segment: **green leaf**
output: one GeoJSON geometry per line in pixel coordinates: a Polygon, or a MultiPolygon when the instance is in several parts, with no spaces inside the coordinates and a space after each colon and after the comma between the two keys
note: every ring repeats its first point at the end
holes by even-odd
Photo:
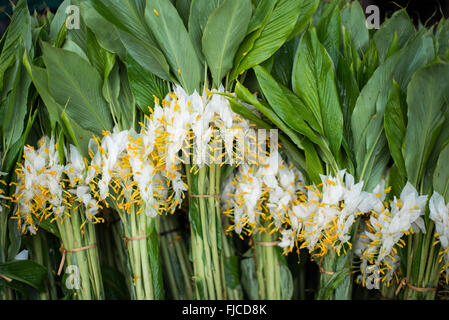
{"type": "MultiPolygon", "coordinates": [[[[291,300],[293,293],[294,287],[292,274],[288,267],[284,263],[280,263],[280,270],[281,292],[281,299],[284,300],[291,300]]],[[[279,257],[282,258],[286,258],[284,257],[279,257]]]]}
{"type": "Polygon", "coordinates": [[[40,291],[44,290],[44,282],[46,278],[47,274],[47,270],[41,265],[29,260],[23,260],[19,261],[13,261],[5,263],[0,265],[0,274],[8,277],[14,280],[27,284],[40,291]]]}
{"type": "Polygon", "coordinates": [[[101,93],[102,79],[92,66],[79,56],[71,52],[62,49],[54,48],[43,42],[43,58],[48,70],[48,77],[49,89],[55,101],[61,105],[66,105],[67,114],[77,122],[80,126],[99,135],[103,130],[109,130],[113,127],[107,103],[103,98],[101,93]],[[88,83],[85,79],[89,79],[88,83]]]}
{"type": "Polygon", "coordinates": [[[188,27],[189,34],[195,47],[198,57],[203,64],[205,58],[202,51],[202,44],[203,32],[205,28],[210,15],[215,9],[219,7],[223,0],[192,0],[189,16],[188,27]]]}
{"type": "Polygon", "coordinates": [[[250,92],[237,81],[235,92],[238,98],[246,102],[251,104],[255,107],[266,117],[278,128],[283,132],[295,143],[298,148],[303,149],[301,138],[282,121],[279,117],[272,109],[261,102],[256,98],[252,96],[250,92]]]}
{"type": "Polygon", "coordinates": [[[278,1],[279,0],[267,0],[263,1],[260,1],[255,10],[253,15],[250,20],[247,32],[247,34],[249,34],[265,25],[267,21],[270,17],[273,10],[278,1]]]}
{"type": "Polygon", "coordinates": [[[341,21],[340,12],[337,7],[338,1],[333,1],[327,5],[325,9],[321,15],[316,26],[316,32],[319,40],[331,57],[335,66],[337,63],[337,54],[339,53],[340,39],[341,21]]]}
{"type": "Polygon", "coordinates": [[[78,149],[84,157],[88,157],[88,142],[92,135],[92,132],[83,129],[72,119],[66,113],[61,105],[57,103],[51,94],[48,85],[48,78],[46,70],[30,64],[28,57],[24,55],[23,62],[36,88],[48,111],[52,129],[55,128],[56,123],[61,123],[65,129],[68,136],[71,138],[72,142],[78,149]]]}
{"type": "Polygon", "coordinates": [[[274,58],[273,67],[271,71],[272,76],[285,87],[291,87],[292,72],[295,53],[297,48],[298,43],[295,39],[285,43],[274,55],[273,58],[274,58]]]}
{"type": "Polygon", "coordinates": [[[397,83],[393,80],[393,86],[391,87],[389,97],[385,109],[384,123],[385,133],[388,143],[391,155],[395,162],[399,171],[402,176],[406,175],[405,165],[402,150],[406,132],[406,125],[404,116],[407,106],[405,105],[402,91],[397,83]]]}
{"type": "MultiPolygon", "coordinates": [[[[21,45],[28,51],[31,47],[31,25],[29,13],[26,0],[19,0],[14,9],[11,21],[5,34],[3,40],[2,38],[3,45],[0,56],[0,92],[3,90],[4,78],[6,70],[16,61],[21,59],[17,57],[17,50],[21,45]]],[[[21,57],[22,52],[18,53],[21,57]]]]}
{"type": "Polygon", "coordinates": [[[115,26],[126,49],[142,66],[149,68],[148,70],[165,79],[169,79],[168,64],[148,26],[144,15],[146,2],[139,0],[91,0],[90,3],[93,8],[110,23],[115,26]],[[140,60],[143,60],[147,63],[145,64],[140,60]]]}
{"type": "Polygon", "coordinates": [[[101,265],[101,271],[103,283],[105,294],[107,300],[125,300],[129,299],[128,289],[125,278],[120,272],[115,269],[111,267],[106,265],[101,265]]]}
{"type": "Polygon", "coordinates": [[[447,102],[449,98],[449,83],[447,80],[449,76],[449,64],[439,61],[437,61],[421,69],[414,74],[407,89],[408,119],[407,130],[405,140],[405,147],[404,156],[408,179],[416,186],[424,175],[424,170],[426,162],[433,148],[442,126],[444,122],[444,116],[447,106],[447,102]]]}
{"type": "Polygon", "coordinates": [[[288,39],[289,40],[293,39],[294,37],[304,30],[311,20],[319,5],[320,1],[318,0],[299,0],[300,2],[300,14],[293,30],[289,36],[288,39]]]}
{"type": "Polygon", "coordinates": [[[436,45],[435,44],[437,55],[443,56],[448,52],[449,48],[449,20],[446,20],[442,19],[439,23],[435,35],[436,45]]]}
{"type": "Polygon", "coordinates": [[[123,44],[126,49],[128,55],[132,56],[137,62],[149,72],[153,73],[157,76],[166,80],[170,80],[170,69],[168,64],[164,56],[157,47],[150,43],[144,41],[126,32],[119,30],[120,38],[123,44]]]}
{"type": "Polygon", "coordinates": [[[314,184],[318,185],[321,181],[320,175],[325,173],[324,171],[320,157],[319,157],[314,145],[305,138],[302,142],[303,148],[304,146],[305,158],[306,172],[310,179],[314,184]]]}
{"type": "Polygon", "coordinates": [[[64,0],[59,6],[50,24],[50,31],[49,35],[50,39],[55,40],[58,35],[58,34],[63,27],[66,21],[67,17],[66,10],[69,5],[71,5],[71,0],[64,0]]]}
{"type": "Polygon", "coordinates": [[[365,186],[375,186],[380,179],[383,173],[380,164],[389,162],[386,158],[388,148],[385,136],[383,132],[384,128],[384,113],[388,98],[393,77],[404,91],[412,74],[419,68],[433,58],[433,45],[429,36],[425,34],[419,34],[408,45],[393,55],[376,70],[371,78],[362,90],[358,99],[352,115],[351,124],[353,139],[353,147],[357,165],[356,167],[358,179],[366,180],[365,186]],[[377,174],[372,174],[375,167],[377,174]]]}
{"type": "Polygon", "coordinates": [[[250,0],[225,0],[210,16],[204,30],[202,41],[203,52],[213,77],[216,89],[219,87],[224,76],[232,68],[234,58],[238,47],[245,37],[251,15],[251,5],[250,0]]]}
{"type": "Polygon", "coordinates": [[[86,25],[95,35],[100,45],[105,49],[111,52],[115,53],[123,59],[126,55],[126,50],[122,42],[121,43],[120,35],[116,27],[97,12],[92,6],[89,2],[81,2],[81,14],[86,25]]]}
{"type": "Polygon", "coordinates": [[[358,97],[360,93],[358,85],[355,77],[346,59],[339,53],[337,53],[338,61],[336,71],[336,78],[337,90],[339,94],[340,101],[344,120],[344,136],[347,140],[350,146],[352,145],[351,124],[351,117],[358,97]]]}
{"type": "Polygon", "coordinates": [[[224,271],[226,284],[227,288],[234,290],[235,289],[239,288],[240,284],[239,273],[239,260],[237,256],[231,256],[229,257],[225,257],[224,262],[224,271]]]}
{"type": "Polygon", "coordinates": [[[255,265],[254,260],[251,255],[251,249],[249,249],[250,258],[246,258],[241,260],[241,279],[242,285],[247,295],[250,300],[259,300],[258,285],[256,269],[255,265]]]}
{"type": "Polygon", "coordinates": [[[302,99],[313,114],[314,122],[319,125],[319,132],[322,136],[326,137],[329,143],[331,151],[336,155],[341,145],[343,134],[343,116],[340,105],[335,81],[332,60],[318,40],[315,30],[312,28],[305,33],[298,46],[297,53],[295,58],[292,81],[293,85],[293,91],[302,99]]]}
{"type": "Polygon", "coordinates": [[[26,68],[20,63],[21,59],[19,58],[16,63],[17,72],[15,76],[14,84],[12,90],[9,94],[5,103],[5,109],[2,120],[3,133],[4,137],[3,138],[5,149],[9,149],[13,144],[17,142],[22,135],[24,127],[24,122],[28,109],[28,94],[31,81],[26,71],[26,68]]]}
{"type": "Polygon", "coordinates": [[[441,152],[439,157],[435,171],[433,175],[433,184],[434,190],[444,197],[446,203],[449,202],[449,171],[447,165],[449,162],[449,144],[446,145],[441,152]]]}
{"type": "Polygon", "coordinates": [[[387,180],[387,186],[391,186],[393,188],[392,189],[390,193],[391,197],[395,196],[399,197],[403,189],[407,182],[406,176],[402,175],[399,170],[396,164],[393,164],[388,173],[387,180]]]}
{"type": "Polygon", "coordinates": [[[369,33],[366,27],[366,18],[362,8],[358,1],[353,1],[349,6],[342,11],[342,23],[350,32],[352,40],[355,46],[359,52],[363,52],[368,47],[369,39],[369,33]]]}
{"type": "Polygon", "coordinates": [[[164,81],[146,70],[135,61],[132,57],[128,55],[127,60],[128,73],[131,89],[139,107],[144,113],[148,113],[149,111],[148,107],[152,107],[154,103],[154,96],[161,100],[165,98],[165,97],[168,92],[167,86],[164,81]]]}
{"type": "Polygon", "coordinates": [[[173,72],[185,90],[191,95],[196,90],[200,91],[200,85],[202,78],[202,72],[203,70],[189,35],[183,23],[176,10],[170,2],[162,0],[148,0],[145,12],[145,18],[167,59],[173,72]]]}
{"type": "Polygon", "coordinates": [[[272,56],[286,41],[294,28],[300,12],[300,7],[296,0],[279,0],[270,17],[264,26],[250,35],[248,37],[242,45],[247,51],[239,50],[236,56],[235,66],[230,79],[234,79],[241,73],[263,62],[272,56]]]}
{"type": "MultiPolygon", "coordinates": [[[[148,226],[146,231],[149,236],[147,240],[148,252],[148,258],[150,262],[150,266],[152,278],[152,283],[155,300],[164,300],[164,290],[162,274],[160,249],[159,238],[159,232],[158,227],[156,227],[156,219],[149,219],[148,226]]],[[[147,219],[145,216],[143,219],[147,219]]]]}
{"type": "Polygon", "coordinates": [[[279,117],[281,119],[291,128],[297,132],[303,134],[311,140],[317,143],[317,137],[313,131],[305,121],[310,116],[306,115],[309,111],[300,100],[292,93],[286,94],[289,90],[276,82],[272,76],[261,66],[256,66],[254,69],[260,86],[264,94],[270,105],[279,117]],[[295,99],[296,104],[294,106],[289,99],[289,95],[292,100],[295,99]]]}
{"type": "Polygon", "coordinates": [[[379,54],[380,60],[382,61],[386,60],[387,54],[394,35],[396,33],[398,37],[398,41],[399,47],[402,47],[407,41],[415,32],[415,29],[411,20],[404,9],[394,13],[392,17],[384,22],[381,27],[374,35],[374,40],[377,46],[379,54]]]}

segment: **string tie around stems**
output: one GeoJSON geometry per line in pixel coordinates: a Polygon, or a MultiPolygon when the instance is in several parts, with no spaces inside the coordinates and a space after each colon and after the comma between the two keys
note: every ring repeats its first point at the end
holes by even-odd
{"type": "Polygon", "coordinates": [[[320,273],[330,275],[334,275],[335,273],[336,272],[329,271],[323,268],[322,264],[323,262],[324,256],[322,256],[320,260],[318,265],[320,273]]]}
{"type": "Polygon", "coordinates": [[[140,236],[128,237],[123,237],[123,239],[125,247],[126,248],[128,249],[129,242],[132,241],[142,240],[148,238],[148,235],[138,235],[140,236]]]}
{"type": "Polygon", "coordinates": [[[12,282],[12,279],[4,275],[0,274],[0,278],[1,278],[8,282],[12,282]]]}
{"type": "Polygon", "coordinates": [[[281,242],[279,241],[263,242],[256,241],[256,245],[258,245],[268,247],[272,247],[277,245],[281,242]]]}
{"type": "Polygon", "coordinates": [[[194,195],[190,194],[189,196],[193,198],[215,198],[218,202],[220,199],[218,194],[210,195],[194,195]]]}
{"type": "Polygon", "coordinates": [[[399,285],[399,286],[395,292],[396,297],[397,296],[403,288],[407,287],[414,291],[426,293],[427,292],[433,292],[437,290],[438,289],[434,287],[432,288],[423,288],[414,286],[409,283],[405,277],[403,277],[399,285]]]}
{"type": "MultiPolygon", "coordinates": [[[[326,270],[322,265],[324,257],[325,256],[322,256],[318,265],[319,269],[319,271],[321,274],[334,275],[335,273],[336,272],[326,270]]],[[[350,270],[349,272],[348,270],[348,275],[351,275],[355,272],[350,270]]]]}
{"type": "Polygon", "coordinates": [[[61,244],[61,248],[59,250],[62,254],[62,256],[60,264],[58,270],[57,275],[60,276],[65,260],[67,252],[77,252],[87,250],[93,248],[94,248],[97,246],[94,242],[94,244],[89,245],[78,248],[70,249],[65,249],[63,245],[64,244],[61,244]]]}

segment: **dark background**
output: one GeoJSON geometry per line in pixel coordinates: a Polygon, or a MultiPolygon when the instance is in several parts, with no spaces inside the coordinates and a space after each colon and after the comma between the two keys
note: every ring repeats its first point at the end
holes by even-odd
{"type": "MultiPolygon", "coordinates": [[[[405,7],[410,15],[413,19],[416,25],[417,25],[420,20],[423,24],[427,21],[426,25],[430,26],[436,24],[441,19],[443,15],[447,18],[449,17],[449,0],[397,0],[393,1],[387,0],[361,0],[359,1],[364,9],[370,5],[376,5],[379,7],[381,15],[381,22],[400,7],[405,7]]],[[[35,10],[40,13],[43,13],[47,10],[55,11],[63,0],[28,0],[28,5],[31,12],[35,10]]],[[[9,22],[9,17],[11,13],[11,7],[10,0],[0,0],[0,35],[2,35],[9,22]]],[[[12,0],[15,4],[18,0],[12,0]]]]}

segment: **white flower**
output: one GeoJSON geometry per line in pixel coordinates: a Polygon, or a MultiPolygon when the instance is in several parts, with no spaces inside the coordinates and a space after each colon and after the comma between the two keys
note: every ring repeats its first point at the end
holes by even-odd
{"type": "Polygon", "coordinates": [[[449,204],[445,204],[444,198],[438,193],[434,192],[429,202],[430,219],[435,223],[436,232],[440,241],[443,252],[445,263],[445,269],[449,271],[449,204]]]}

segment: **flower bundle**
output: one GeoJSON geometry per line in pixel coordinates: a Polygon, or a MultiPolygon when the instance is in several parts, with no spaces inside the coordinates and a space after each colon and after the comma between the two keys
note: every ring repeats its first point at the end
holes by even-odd
{"type": "Polygon", "coordinates": [[[282,256],[280,247],[287,247],[286,239],[279,243],[279,232],[292,216],[290,213],[299,193],[305,191],[302,181],[302,175],[293,165],[283,161],[276,148],[265,160],[259,159],[260,163],[256,165],[242,164],[238,166],[235,175],[230,175],[223,188],[223,196],[222,201],[223,213],[230,216],[233,223],[227,231],[234,229],[237,234],[246,234],[252,237],[254,261],[257,274],[257,288],[258,296],[253,298],[277,300],[284,299],[290,299],[292,294],[287,288],[291,287],[292,277],[286,265],[286,258],[282,256]]]}
{"type": "Polygon", "coordinates": [[[21,167],[16,170],[18,180],[14,200],[17,204],[16,215],[23,233],[27,231],[36,235],[40,221],[49,219],[57,224],[62,241],[61,251],[62,259],[58,272],[60,275],[65,259],[67,259],[67,265],[77,266],[81,276],[77,285],[80,294],[75,294],[80,300],[104,299],[103,286],[99,265],[99,259],[96,244],[96,234],[93,224],[103,220],[96,216],[100,207],[89,184],[90,180],[87,175],[87,166],[75,147],[71,146],[67,157],[68,161],[66,166],[62,165],[57,144],[54,140],[44,136],[39,142],[39,148],[36,150],[30,146],[26,146],[24,150],[24,161],[21,167]],[[68,179],[64,178],[66,172],[68,179]]]}
{"type": "Polygon", "coordinates": [[[396,11],[377,31],[366,28],[366,17],[358,2],[303,0],[204,0],[182,1],[150,0],[64,0],[55,14],[31,15],[24,0],[16,4],[10,25],[0,42],[0,298],[149,299],[290,299],[294,298],[343,299],[370,297],[389,299],[433,299],[441,297],[448,282],[449,249],[448,130],[449,22],[443,19],[436,27],[414,26],[405,9],[396,11]],[[81,15],[75,19],[66,12],[75,5],[81,15]]]}

